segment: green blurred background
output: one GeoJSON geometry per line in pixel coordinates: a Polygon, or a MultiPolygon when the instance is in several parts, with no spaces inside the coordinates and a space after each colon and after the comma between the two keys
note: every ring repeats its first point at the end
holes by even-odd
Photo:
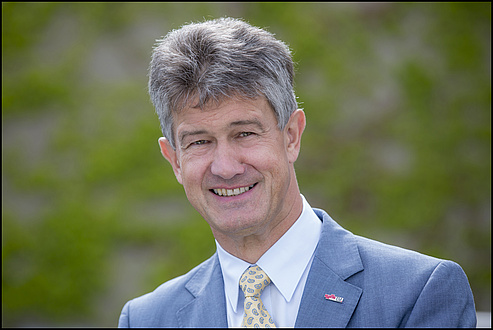
{"type": "Polygon", "coordinates": [[[470,280],[478,311],[491,311],[491,3],[278,3],[2,3],[2,326],[116,326],[123,303],[185,272],[215,252],[215,245],[209,227],[189,204],[168,163],[160,155],[157,140],[161,135],[158,120],[146,91],[148,63],[155,40],[187,22],[225,16],[242,17],[254,25],[266,28],[292,47],[297,64],[296,91],[308,121],[296,167],[301,190],[313,206],[323,208],[342,225],[357,234],[460,263],[470,280]]]}

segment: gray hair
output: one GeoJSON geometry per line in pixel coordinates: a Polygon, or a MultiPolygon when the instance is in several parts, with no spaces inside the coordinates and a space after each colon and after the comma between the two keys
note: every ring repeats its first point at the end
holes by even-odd
{"type": "Polygon", "coordinates": [[[159,118],[163,135],[167,138],[173,148],[176,148],[173,134],[173,112],[177,113],[186,107],[203,107],[210,101],[218,103],[229,97],[248,98],[265,97],[274,111],[280,129],[284,128],[292,114],[298,107],[293,89],[294,71],[291,53],[287,45],[265,30],[252,26],[242,20],[230,18],[220,18],[199,23],[192,23],[170,32],[162,39],[156,41],[149,69],[149,93],[159,118]]]}

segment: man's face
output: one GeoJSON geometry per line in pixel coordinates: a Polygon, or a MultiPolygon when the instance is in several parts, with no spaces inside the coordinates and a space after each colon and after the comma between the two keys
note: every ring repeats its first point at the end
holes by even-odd
{"type": "Polygon", "coordinates": [[[290,122],[282,131],[278,128],[275,114],[264,97],[253,100],[228,99],[217,106],[209,106],[204,109],[196,108],[186,108],[174,116],[176,151],[172,150],[168,142],[164,138],[160,139],[162,153],[172,166],[178,181],[183,185],[188,199],[193,206],[210,225],[214,235],[246,236],[270,231],[289,215],[292,207],[290,201],[294,193],[299,194],[295,178],[293,164],[299,153],[299,139],[304,126],[304,113],[298,109],[291,117],[290,122]]]}

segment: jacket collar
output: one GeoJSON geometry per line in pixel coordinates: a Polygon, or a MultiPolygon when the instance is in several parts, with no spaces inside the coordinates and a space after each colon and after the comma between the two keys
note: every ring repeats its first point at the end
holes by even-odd
{"type": "Polygon", "coordinates": [[[194,298],[176,313],[180,327],[200,327],[204,328],[209,327],[227,327],[227,321],[225,300],[224,285],[217,252],[211,258],[202,264],[188,282],[185,287],[191,294],[194,298]]]}
{"type": "Polygon", "coordinates": [[[295,327],[346,327],[360,299],[362,289],[344,281],[351,276],[363,270],[363,266],[353,234],[339,226],[328,214],[321,210],[313,209],[323,223],[323,227],[320,239],[307,280],[301,302],[295,327]],[[342,302],[333,301],[338,298],[343,298],[342,302]]]}

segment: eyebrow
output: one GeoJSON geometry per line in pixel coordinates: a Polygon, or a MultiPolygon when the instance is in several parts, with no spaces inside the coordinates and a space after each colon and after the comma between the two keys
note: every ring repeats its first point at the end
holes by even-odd
{"type": "Polygon", "coordinates": [[[208,132],[205,130],[197,130],[193,131],[184,131],[180,133],[179,140],[181,144],[183,144],[183,140],[187,137],[189,136],[193,136],[202,134],[206,134],[208,132]]]}
{"type": "MultiPolygon", "coordinates": [[[[249,120],[242,120],[234,121],[229,124],[229,127],[233,127],[244,126],[252,125],[256,126],[263,132],[265,132],[264,126],[262,124],[258,119],[253,119],[249,120]]],[[[183,144],[183,140],[187,137],[204,134],[208,134],[208,131],[204,129],[198,129],[200,130],[185,131],[181,132],[179,138],[180,143],[183,144]]]]}
{"type": "Polygon", "coordinates": [[[229,125],[230,127],[241,126],[253,125],[258,127],[263,132],[265,132],[264,126],[262,124],[258,119],[251,119],[249,120],[242,120],[231,122],[229,125]]]}

